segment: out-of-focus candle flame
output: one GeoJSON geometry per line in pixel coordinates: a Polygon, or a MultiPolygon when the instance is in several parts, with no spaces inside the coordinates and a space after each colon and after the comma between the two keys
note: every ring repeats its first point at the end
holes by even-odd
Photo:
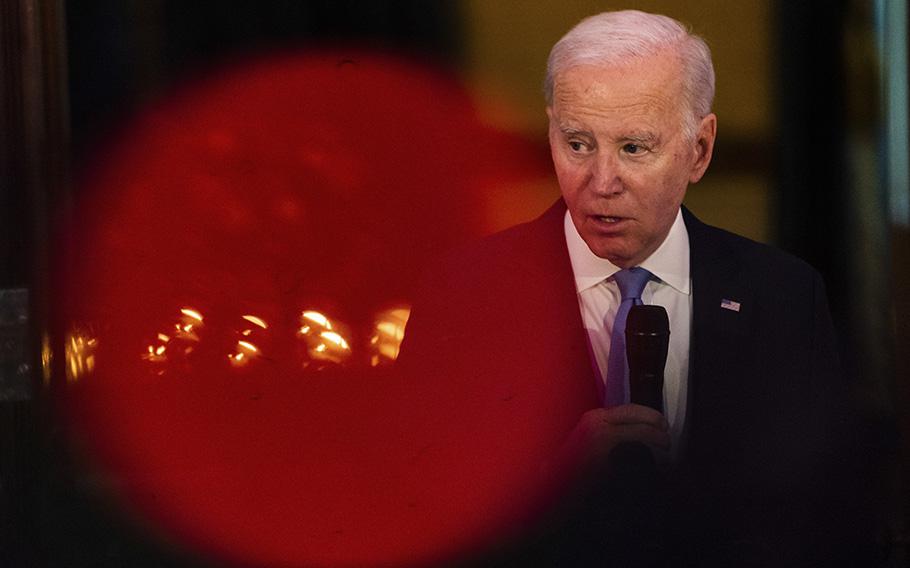
{"type": "Polygon", "coordinates": [[[259,343],[261,339],[268,344],[269,338],[268,333],[269,326],[263,318],[250,314],[241,315],[242,320],[247,323],[252,325],[248,327],[242,327],[237,333],[243,339],[237,339],[234,351],[227,356],[233,368],[244,368],[251,364],[254,360],[260,359],[262,355],[261,348],[252,341],[259,343]]]}
{"type": "Polygon", "coordinates": [[[326,331],[319,334],[320,337],[325,339],[329,341],[342,349],[348,350],[350,349],[349,345],[345,339],[336,332],[332,331],[326,331]]]}
{"type": "MultiPolygon", "coordinates": [[[[166,353],[167,349],[167,345],[170,339],[166,334],[159,333],[158,338],[161,342],[158,344],[151,344],[147,346],[147,351],[142,354],[142,359],[155,364],[162,364],[167,362],[168,358],[166,353]]],[[[160,375],[163,370],[159,370],[160,375]]]]}
{"type": "Polygon", "coordinates": [[[248,353],[256,353],[254,352],[239,350],[235,352],[228,354],[228,358],[233,368],[240,368],[245,367],[251,362],[252,358],[248,356],[248,353]]]}
{"type": "Polygon", "coordinates": [[[237,368],[241,367],[245,367],[250,364],[253,360],[259,356],[259,349],[251,343],[246,341],[241,340],[237,342],[237,346],[234,353],[229,354],[228,357],[233,367],[237,368]]]}
{"type": "Polygon", "coordinates": [[[369,340],[370,358],[370,365],[374,367],[393,363],[397,358],[404,335],[405,328],[410,314],[410,307],[402,306],[380,312],[375,318],[373,333],[369,340]]]}
{"type": "Polygon", "coordinates": [[[328,330],[332,330],[333,329],[331,321],[324,315],[320,312],[311,310],[306,310],[301,315],[301,319],[305,319],[318,325],[328,330]]]}
{"type": "Polygon", "coordinates": [[[66,378],[68,383],[73,383],[77,382],[93,372],[95,365],[95,353],[98,343],[97,339],[84,330],[77,329],[70,332],[65,339],[66,378]]]}
{"type": "Polygon", "coordinates": [[[179,311],[184,315],[187,316],[195,320],[200,323],[204,322],[202,314],[198,311],[194,309],[190,308],[183,308],[179,311]]]}
{"type": "Polygon", "coordinates": [[[303,367],[320,369],[329,364],[345,364],[351,359],[352,351],[349,341],[344,336],[348,335],[347,326],[333,321],[323,313],[313,310],[306,310],[301,313],[297,336],[303,343],[303,367]]]}
{"type": "Polygon", "coordinates": [[[242,317],[243,319],[252,323],[258,326],[263,329],[267,329],[268,327],[267,323],[262,319],[256,316],[252,315],[243,315],[242,317]]]}
{"type": "MultiPolygon", "coordinates": [[[[175,325],[175,339],[180,339],[195,342],[199,342],[198,330],[203,327],[203,315],[197,310],[189,307],[185,307],[179,310],[182,315],[179,320],[175,325]]],[[[187,353],[193,350],[188,348],[187,353]]]]}
{"type": "Polygon", "coordinates": [[[155,340],[146,346],[146,351],[142,353],[141,358],[154,365],[154,372],[158,375],[163,375],[168,366],[174,364],[182,356],[186,356],[193,352],[200,341],[199,331],[204,327],[202,314],[199,310],[189,307],[184,307],[179,310],[179,315],[168,333],[158,332],[155,336],[155,340]]]}

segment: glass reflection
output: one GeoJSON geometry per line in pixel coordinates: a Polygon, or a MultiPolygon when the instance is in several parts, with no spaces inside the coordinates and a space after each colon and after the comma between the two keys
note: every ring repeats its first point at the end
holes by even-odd
{"type": "Polygon", "coordinates": [[[346,325],[330,319],[322,313],[314,310],[305,310],[300,314],[297,338],[302,342],[302,367],[306,369],[319,370],[328,366],[345,365],[351,360],[352,351],[349,339],[350,334],[346,325]]]}
{"type": "MultiPolygon", "coordinates": [[[[144,344],[140,356],[152,373],[161,376],[170,370],[193,371],[187,365],[198,357],[209,361],[226,360],[231,369],[247,369],[258,361],[280,362],[295,358],[297,368],[312,371],[341,366],[361,366],[376,367],[389,365],[396,362],[411,309],[405,305],[378,312],[367,324],[354,329],[324,312],[310,309],[299,312],[295,327],[288,329],[280,325],[276,332],[264,317],[252,314],[241,315],[234,326],[217,316],[209,323],[200,311],[189,307],[180,308],[175,321],[161,327],[152,340],[144,344]],[[284,338],[296,338],[296,347],[288,350],[289,344],[284,338]],[[201,349],[199,354],[190,359],[190,355],[201,349]]],[[[67,357],[73,357],[93,346],[85,342],[68,346],[67,357]]],[[[95,365],[93,359],[77,369],[74,365],[69,372],[75,377],[88,366],[95,365]]],[[[51,355],[48,345],[45,365],[49,368],[51,355]]],[[[67,359],[68,365],[78,364],[67,359]]]]}
{"type": "MultiPolygon", "coordinates": [[[[88,330],[75,327],[65,338],[65,351],[66,377],[67,383],[76,383],[92,373],[95,367],[95,354],[98,344],[97,338],[88,330]]],[[[47,364],[49,369],[51,353],[48,343],[47,350],[48,359],[47,364]]],[[[42,353],[43,363],[45,353],[42,353]]]]}
{"type": "Polygon", "coordinates": [[[245,321],[238,333],[239,337],[235,342],[233,351],[227,355],[231,367],[237,369],[246,368],[254,361],[262,358],[262,343],[268,339],[265,334],[269,327],[265,320],[255,315],[248,314],[240,317],[245,321]]]}
{"type": "Polygon", "coordinates": [[[372,333],[369,340],[370,366],[374,367],[393,363],[397,358],[404,335],[405,328],[410,314],[410,307],[403,306],[390,309],[381,312],[375,317],[372,333]]]}
{"type": "Polygon", "coordinates": [[[204,326],[204,318],[200,311],[189,307],[179,309],[179,315],[176,322],[169,326],[168,332],[158,332],[154,341],[149,343],[141,357],[153,366],[153,372],[161,376],[165,371],[166,365],[177,359],[182,359],[190,355],[197,347],[200,342],[199,332],[204,326]]]}
{"type": "Polygon", "coordinates": [[[49,385],[52,377],[52,371],[54,354],[52,349],[50,337],[48,333],[43,333],[41,341],[41,356],[42,376],[43,384],[45,387],[49,385]]]}

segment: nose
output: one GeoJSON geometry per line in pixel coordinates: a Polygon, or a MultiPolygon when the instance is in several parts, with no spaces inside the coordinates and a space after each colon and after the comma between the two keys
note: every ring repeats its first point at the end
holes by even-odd
{"type": "Polygon", "coordinates": [[[606,196],[618,194],[624,192],[624,186],[621,174],[621,169],[616,156],[605,153],[597,156],[592,168],[590,183],[593,191],[599,195],[606,196]]]}

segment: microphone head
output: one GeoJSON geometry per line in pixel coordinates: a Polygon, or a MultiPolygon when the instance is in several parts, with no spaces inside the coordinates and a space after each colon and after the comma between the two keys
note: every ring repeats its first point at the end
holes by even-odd
{"type": "Polygon", "coordinates": [[[668,316],[666,310],[663,306],[655,305],[637,305],[631,307],[627,317],[626,326],[626,333],[631,334],[658,335],[669,334],[669,325],[668,316]]]}

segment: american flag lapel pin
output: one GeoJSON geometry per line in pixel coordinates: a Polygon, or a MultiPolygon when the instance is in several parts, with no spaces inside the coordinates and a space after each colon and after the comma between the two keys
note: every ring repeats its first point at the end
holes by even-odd
{"type": "Polygon", "coordinates": [[[722,299],[720,305],[721,308],[736,312],[740,312],[741,307],[740,303],[732,300],[726,299],[722,299]]]}

